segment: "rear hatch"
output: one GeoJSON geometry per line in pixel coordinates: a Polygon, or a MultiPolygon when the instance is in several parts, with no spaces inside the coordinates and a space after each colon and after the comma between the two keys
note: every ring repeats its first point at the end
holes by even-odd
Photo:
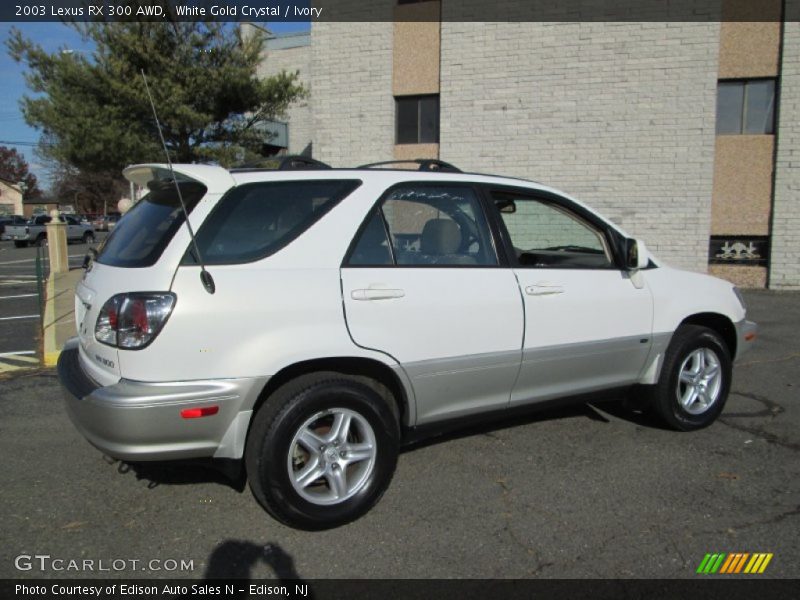
{"type": "MultiPolygon", "coordinates": [[[[169,290],[177,267],[188,245],[184,215],[172,177],[166,165],[140,165],[124,170],[126,178],[144,189],[146,193],[120,220],[97,250],[97,254],[76,288],[75,309],[76,324],[80,343],[81,363],[88,374],[101,385],[110,385],[126,375],[120,365],[120,352],[140,352],[148,350],[120,350],[96,339],[95,326],[105,303],[115,295],[130,292],[165,292],[169,290]]],[[[175,173],[192,226],[196,228],[208,212],[212,203],[235,182],[229,173],[220,167],[189,165],[174,165],[175,173]]]]}

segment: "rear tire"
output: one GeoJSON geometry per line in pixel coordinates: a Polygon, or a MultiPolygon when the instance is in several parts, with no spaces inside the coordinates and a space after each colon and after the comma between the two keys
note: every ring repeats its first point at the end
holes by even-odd
{"type": "Polygon", "coordinates": [[[90,232],[86,232],[83,237],[82,240],[84,244],[93,244],[95,241],[94,234],[90,232]]]}
{"type": "Polygon", "coordinates": [[[28,242],[26,241],[14,241],[14,244],[16,248],[24,248],[28,246],[28,242]]]}
{"type": "Polygon", "coordinates": [[[649,392],[649,404],[653,412],[669,427],[681,431],[690,431],[710,426],[722,412],[730,389],[732,366],[730,351],[721,336],[712,329],[695,325],[681,325],[675,333],[666,353],[659,381],[649,392]]]}
{"type": "Polygon", "coordinates": [[[399,425],[392,409],[376,389],[363,382],[339,373],[325,372],[303,376],[277,389],[254,416],[245,448],[245,465],[251,489],[257,500],[273,517],[290,526],[311,530],[319,530],[340,526],[365,514],[378,502],[390,483],[396,466],[399,442],[399,425]]]}
{"type": "Polygon", "coordinates": [[[35,242],[37,246],[42,247],[46,247],[48,243],[47,241],[47,237],[43,234],[37,238],[36,242],[35,242]]]}

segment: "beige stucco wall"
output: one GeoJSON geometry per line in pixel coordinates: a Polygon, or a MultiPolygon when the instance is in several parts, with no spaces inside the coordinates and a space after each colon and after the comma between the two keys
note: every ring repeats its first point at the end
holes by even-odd
{"type": "Polygon", "coordinates": [[[781,0],[723,0],[722,5],[723,21],[720,28],[720,46],[719,79],[736,78],[769,77],[777,76],[780,35],[781,0]]]}
{"type": "Polygon", "coordinates": [[[403,144],[394,146],[394,159],[400,160],[422,158],[438,158],[439,152],[439,144],[403,144]]]}
{"type": "Polygon", "coordinates": [[[395,96],[403,95],[434,94],[439,92],[440,24],[437,20],[440,13],[440,2],[424,2],[422,3],[396,6],[394,10],[393,51],[393,92],[395,96]]]}
{"type": "Polygon", "coordinates": [[[772,77],[777,76],[780,33],[780,22],[722,22],[720,33],[720,58],[719,79],[762,77],[772,77]]]}
{"type": "Polygon", "coordinates": [[[713,264],[709,266],[709,273],[714,276],[730,281],[742,288],[764,288],[767,284],[767,268],[760,266],[726,265],[713,264]]]}
{"type": "Polygon", "coordinates": [[[711,231],[712,235],[768,235],[771,203],[774,135],[726,135],[717,137],[715,147],[714,181],[712,201],[712,218],[711,231]]]}

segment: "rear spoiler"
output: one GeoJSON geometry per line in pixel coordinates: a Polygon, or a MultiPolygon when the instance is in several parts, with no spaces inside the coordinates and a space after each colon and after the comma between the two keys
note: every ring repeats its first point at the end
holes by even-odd
{"type": "MultiPolygon", "coordinates": [[[[204,185],[209,193],[221,194],[237,184],[230,172],[223,168],[218,166],[190,164],[174,164],[173,169],[179,180],[183,178],[198,182],[204,185]]],[[[129,181],[141,187],[147,187],[148,182],[157,179],[167,179],[171,181],[169,165],[157,163],[155,164],[144,164],[127,166],[123,171],[124,177],[129,181]]]]}

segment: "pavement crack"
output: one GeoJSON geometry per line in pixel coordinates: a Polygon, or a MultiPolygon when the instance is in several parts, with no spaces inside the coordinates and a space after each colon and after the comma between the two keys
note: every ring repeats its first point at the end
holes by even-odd
{"type": "Polygon", "coordinates": [[[512,509],[509,496],[510,488],[505,479],[501,477],[495,481],[500,487],[502,492],[501,497],[505,509],[502,513],[502,517],[504,521],[503,531],[507,533],[509,538],[521,549],[531,556],[535,564],[534,568],[528,571],[528,575],[537,575],[545,569],[556,564],[552,562],[546,562],[541,559],[536,549],[526,542],[518,537],[514,529],[511,521],[512,509]]]}
{"type": "Polygon", "coordinates": [[[719,530],[703,532],[705,534],[716,534],[733,533],[761,525],[772,525],[777,524],[789,518],[793,517],[800,516],[800,504],[792,509],[786,510],[773,516],[758,520],[752,521],[738,525],[729,526],[719,530]]]}
{"type": "Polygon", "coordinates": [[[764,405],[764,409],[751,413],[725,413],[726,418],[735,417],[733,418],[748,417],[775,417],[781,413],[785,412],[785,408],[781,405],[764,396],[749,392],[731,391],[731,396],[738,396],[749,399],[764,405]]]}
{"type": "Polygon", "coordinates": [[[759,360],[743,362],[737,362],[737,368],[760,364],[767,364],[772,363],[783,362],[798,358],[800,358],[800,353],[793,353],[785,356],[772,359],[759,360]]]}
{"type": "Polygon", "coordinates": [[[765,417],[774,418],[785,412],[785,408],[781,405],[764,396],[753,393],[746,392],[732,391],[731,394],[752,400],[765,406],[762,410],[750,413],[726,413],[717,419],[720,423],[734,429],[747,433],[763,440],[768,443],[796,451],[800,450],[800,444],[766,431],[760,427],[744,425],[732,419],[765,417]]]}
{"type": "Polygon", "coordinates": [[[718,418],[719,422],[731,428],[747,433],[763,440],[770,444],[776,445],[794,451],[800,451],[800,444],[787,440],[764,430],[758,427],[753,427],[730,421],[727,416],[718,418]]]}

